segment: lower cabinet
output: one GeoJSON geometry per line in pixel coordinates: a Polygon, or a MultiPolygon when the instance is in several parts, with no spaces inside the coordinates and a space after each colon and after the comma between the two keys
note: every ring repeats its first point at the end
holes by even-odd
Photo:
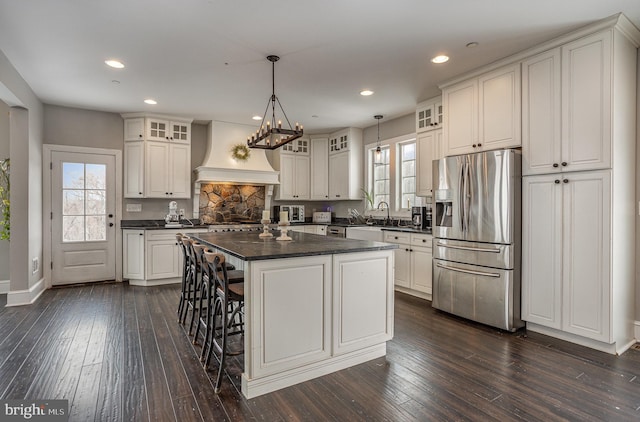
{"type": "Polygon", "coordinates": [[[326,231],[327,225],[294,225],[289,228],[290,231],[299,232],[322,235],[326,235],[326,231]]]}
{"type": "MultiPolygon", "coordinates": [[[[129,279],[129,283],[135,285],[155,285],[181,282],[183,262],[182,251],[175,237],[178,233],[185,232],[185,229],[135,230],[123,229],[123,278],[129,279]]],[[[207,232],[202,229],[186,229],[190,232],[207,232]]]]}
{"type": "Polygon", "coordinates": [[[396,289],[417,296],[424,297],[430,299],[432,292],[432,236],[427,234],[417,233],[389,231],[384,231],[384,242],[398,244],[399,248],[395,250],[395,259],[394,280],[396,289]]]}
{"type": "Polygon", "coordinates": [[[623,200],[615,201],[611,170],[602,170],[532,176],[523,177],[523,239],[522,262],[522,319],[526,321],[528,329],[562,338],[612,353],[625,349],[633,337],[631,319],[633,303],[628,297],[633,285],[635,255],[628,250],[633,248],[633,236],[625,227],[633,227],[633,216],[622,213],[623,209],[634,209],[623,200]]]}

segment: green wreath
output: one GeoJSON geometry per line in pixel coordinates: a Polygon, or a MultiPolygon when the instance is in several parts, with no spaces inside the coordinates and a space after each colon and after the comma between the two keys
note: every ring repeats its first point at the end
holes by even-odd
{"type": "Polygon", "coordinates": [[[250,155],[250,151],[248,147],[246,145],[242,144],[238,144],[233,146],[231,150],[232,156],[235,159],[241,161],[245,161],[249,159],[250,155]]]}

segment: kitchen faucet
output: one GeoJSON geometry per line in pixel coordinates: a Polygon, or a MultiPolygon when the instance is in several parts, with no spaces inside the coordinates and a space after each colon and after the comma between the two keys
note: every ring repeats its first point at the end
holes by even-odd
{"type": "Polygon", "coordinates": [[[386,205],[387,215],[384,225],[386,225],[390,222],[389,205],[388,203],[384,201],[380,201],[377,207],[378,210],[382,209],[380,208],[383,204],[386,205]]]}

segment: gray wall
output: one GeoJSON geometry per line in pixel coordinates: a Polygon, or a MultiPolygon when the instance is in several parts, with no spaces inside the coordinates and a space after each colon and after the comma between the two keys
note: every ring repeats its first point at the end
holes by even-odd
{"type": "MultiPolygon", "coordinates": [[[[637,160],[636,163],[636,202],[639,208],[636,212],[636,269],[635,316],[635,321],[640,321],[640,255],[640,184],[640,148],[636,147],[637,160]]],[[[640,53],[637,59],[637,87],[636,129],[636,146],[640,145],[640,53]]],[[[636,327],[636,332],[639,330],[636,327]]]]}
{"type": "Polygon", "coordinates": [[[37,257],[42,263],[43,249],[42,222],[42,181],[43,107],[41,102],[4,54],[0,51],[0,100],[11,106],[9,120],[10,129],[11,181],[11,227],[13,235],[11,240],[10,257],[11,264],[10,287],[11,292],[24,291],[36,285],[43,277],[42,267],[33,274],[31,270],[31,259],[37,257]]]}
{"type": "MultiPolygon", "coordinates": [[[[10,150],[9,127],[9,107],[4,102],[0,101],[0,161],[9,158],[10,150]]],[[[9,280],[10,276],[10,243],[6,240],[0,240],[0,281],[9,280]]]]}
{"type": "MultiPolygon", "coordinates": [[[[400,136],[412,133],[415,133],[415,114],[413,113],[396,118],[386,121],[383,118],[380,122],[380,140],[391,139],[400,136]]],[[[377,142],[377,124],[373,125],[363,129],[363,143],[365,145],[377,142]]]]}

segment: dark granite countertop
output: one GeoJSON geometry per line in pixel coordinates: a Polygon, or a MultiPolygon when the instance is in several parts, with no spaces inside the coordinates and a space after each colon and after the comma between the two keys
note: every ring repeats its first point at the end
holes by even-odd
{"type": "Polygon", "coordinates": [[[408,232],[422,234],[432,235],[432,230],[430,229],[418,229],[413,227],[407,226],[409,227],[395,226],[380,226],[381,230],[388,231],[408,232]]]}
{"type": "Polygon", "coordinates": [[[193,233],[189,234],[187,230],[187,235],[198,240],[203,243],[246,261],[286,258],[309,256],[396,249],[398,245],[380,242],[338,238],[289,231],[288,235],[294,240],[290,241],[277,241],[276,237],[280,235],[280,231],[274,231],[274,237],[268,238],[260,238],[256,232],[193,233]]]}
{"type": "Polygon", "coordinates": [[[185,220],[181,221],[184,225],[183,227],[169,228],[165,227],[165,220],[121,220],[121,229],[153,230],[178,229],[186,230],[196,228],[207,228],[209,225],[204,225],[198,223],[191,226],[189,222],[185,220]]]}

